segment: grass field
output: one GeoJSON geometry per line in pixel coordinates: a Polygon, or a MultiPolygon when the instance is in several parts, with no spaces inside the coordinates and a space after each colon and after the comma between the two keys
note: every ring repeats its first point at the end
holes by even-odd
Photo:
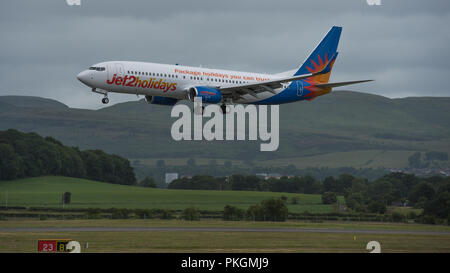
{"type": "Polygon", "coordinates": [[[288,208],[290,212],[302,212],[307,211],[316,213],[333,212],[333,205],[321,205],[321,195],[262,192],[240,191],[223,191],[179,190],[157,189],[132,186],[117,185],[74,178],[49,176],[43,177],[22,179],[13,181],[6,181],[0,182],[0,205],[5,207],[7,198],[8,206],[41,207],[62,207],[61,200],[62,193],[67,191],[72,193],[71,204],[64,207],[66,208],[153,208],[181,210],[193,206],[201,210],[216,211],[222,211],[225,205],[232,205],[245,209],[265,199],[272,198],[278,198],[283,195],[288,198],[288,208]],[[297,197],[298,204],[290,204],[291,197],[297,197]]]}
{"type": "Polygon", "coordinates": [[[344,230],[349,229],[382,230],[422,231],[441,232],[450,232],[450,226],[398,223],[362,222],[353,222],[327,221],[319,223],[304,221],[296,221],[276,222],[242,221],[203,220],[199,221],[169,220],[153,219],[149,220],[137,219],[115,219],[117,220],[105,219],[75,220],[43,220],[21,219],[19,220],[14,220],[0,221],[0,228],[16,228],[31,227],[35,228],[58,227],[66,228],[67,227],[160,227],[184,227],[201,228],[205,227],[220,228],[311,228],[334,229],[340,229],[344,230]]]}
{"type": "MultiPolygon", "coordinates": [[[[82,248],[82,252],[201,252],[205,253],[214,252],[309,252],[368,252],[365,248],[367,243],[374,240],[380,242],[382,252],[450,252],[450,235],[418,235],[396,234],[367,234],[349,233],[345,234],[302,232],[205,232],[191,231],[187,232],[173,231],[146,231],[142,232],[0,232],[1,252],[36,252],[38,238],[68,238],[79,241],[82,246],[88,241],[89,245],[87,249],[82,248]]],[[[208,221],[192,222],[173,220],[63,220],[49,221],[27,220],[25,221],[0,221],[0,228],[27,227],[138,227],[231,227],[273,227],[320,228],[389,230],[450,231],[450,227],[403,224],[345,223],[316,223],[296,222],[272,223],[208,221]]]]}

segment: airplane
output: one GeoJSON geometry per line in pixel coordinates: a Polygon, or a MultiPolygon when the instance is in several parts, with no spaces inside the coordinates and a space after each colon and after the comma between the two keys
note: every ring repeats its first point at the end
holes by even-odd
{"type": "Polygon", "coordinates": [[[227,111],[226,104],[249,104],[266,105],[281,104],[313,99],[331,92],[332,88],[371,81],[373,80],[365,80],[329,83],[329,79],[338,54],[337,49],[343,27],[333,26],[305,61],[298,69],[288,71],[275,74],[266,74],[185,66],[142,62],[120,61],[109,61],[96,64],[78,74],[77,79],[92,89],[92,91],[104,95],[102,102],[106,105],[109,101],[108,96],[109,92],[144,95],[147,103],[172,106],[183,99],[193,101],[196,97],[201,98],[202,103],[209,104],[219,104],[223,113],[227,111]]]}

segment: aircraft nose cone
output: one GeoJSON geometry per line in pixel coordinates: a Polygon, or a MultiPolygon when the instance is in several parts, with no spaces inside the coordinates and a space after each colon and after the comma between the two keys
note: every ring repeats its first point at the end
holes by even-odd
{"type": "Polygon", "coordinates": [[[89,84],[88,83],[89,78],[88,71],[85,71],[87,70],[81,72],[77,75],[77,79],[81,82],[85,84],[89,84]]]}

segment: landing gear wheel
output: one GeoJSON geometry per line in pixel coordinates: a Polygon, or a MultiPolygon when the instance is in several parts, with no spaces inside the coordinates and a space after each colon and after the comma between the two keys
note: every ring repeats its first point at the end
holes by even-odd
{"type": "Polygon", "coordinates": [[[220,107],[222,112],[222,114],[226,114],[227,112],[227,106],[224,104],[223,103],[220,107]]]}
{"type": "Polygon", "coordinates": [[[109,103],[109,99],[106,97],[102,99],[102,103],[104,104],[108,104],[109,103]]]}

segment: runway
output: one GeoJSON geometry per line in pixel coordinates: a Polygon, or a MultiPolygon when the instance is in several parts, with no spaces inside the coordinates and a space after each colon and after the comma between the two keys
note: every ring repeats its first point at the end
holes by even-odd
{"type": "Polygon", "coordinates": [[[53,228],[47,227],[41,228],[0,228],[0,233],[15,232],[280,232],[303,233],[336,233],[359,234],[392,234],[427,235],[450,235],[450,232],[428,231],[393,230],[380,230],[358,229],[339,229],[317,228],[216,228],[186,227],[67,227],[61,228],[55,227],[53,228]]]}

